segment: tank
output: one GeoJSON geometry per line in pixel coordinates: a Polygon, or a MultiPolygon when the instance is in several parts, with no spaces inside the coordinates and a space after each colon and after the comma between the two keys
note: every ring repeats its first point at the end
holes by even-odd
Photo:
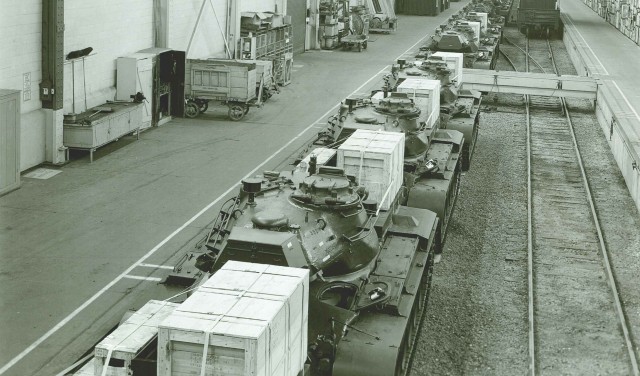
{"type": "MultiPolygon", "coordinates": [[[[489,28],[487,26],[484,33],[481,32],[481,22],[464,19],[456,19],[450,24],[442,25],[431,38],[431,41],[423,48],[431,52],[456,52],[464,54],[464,65],[466,68],[483,69],[494,69],[497,59],[498,48],[500,37],[493,34],[494,28],[491,33],[488,32],[489,28]]],[[[497,31],[501,36],[501,29],[497,31]]]]}
{"type": "MultiPolygon", "coordinates": [[[[440,125],[438,100],[433,107],[429,99],[411,96],[407,93],[392,92],[387,95],[382,91],[378,91],[369,96],[351,97],[346,99],[339,112],[328,120],[331,125],[330,133],[323,143],[333,146],[340,144],[358,129],[374,131],[399,132],[405,134],[403,188],[406,192],[405,196],[400,198],[400,203],[410,207],[427,209],[435,212],[440,220],[438,231],[439,242],[436,246],[436,252],[439,258],[448,225],[458,193],[465,141],[464,135],[460,131],[449,129],[442,129],[440,125]]],[[[423,80],[432,82],[439,83],[432,80],[423,80]]]]}
{"type": "Polygon", "coordinates": [[[436,214],[429,210],[400,205],[402,190],[396,191],[393,205],[386,211],[379,210],[377,202],[369,199],[367,189],[356,184],[354,178],[346,175],[342,169],[324,165],[328,160],[319,161],[318,155],[311,155],[307,163],[301,163],[291,171],[269,172],[244,180],[238,196],[231,199],[223,208],[202,245],[189,253],[175,272],[175,277],[199,275],[192,281],[195,286],[230,260],[305,268],[310,270],[308,358],[308,374],[322,376],[406,375],[410,363],[417,330],[424,315],[432,270],[439,221],[436,214]]]}
{"type": "Polygon", "coordinates": [[[461,54],[437,52],[423,59],[400,59],[392,66],[391,71],[384,76],[385,83],[383,89],[389,92],[394,92],[402,82],[409,78],[418,77],[440,81],[440,128],[459,131],[463,134],[465,140],[462,150],[462,170],[467,171],[470,167],[480,122],[479,111],[482,97],[480,92],[473,90],[461,90],[462,73],[460,68],[452,68],[452,66],[459,67],[459,55],[461,54]]]}

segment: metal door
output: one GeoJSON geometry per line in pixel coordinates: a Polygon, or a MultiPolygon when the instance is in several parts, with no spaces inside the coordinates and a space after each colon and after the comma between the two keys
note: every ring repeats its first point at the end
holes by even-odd
{"type": "Polygon", "coordinates": [[[291,18],[293,45],[293,50],[294,54],[298,54],[304,52],[305,48],[306,26],[306,16],[307,12],[306,1],[300,0],[287,0],[287,13],[291,18]]]}
{"type": "Polygon", "coordinates": [[[20,92],[12,90],[0,90],[0,195],[8,192],[20,186],[20,167],[19,163],[20,145],[19,137],[20,127],[20,92]]]}

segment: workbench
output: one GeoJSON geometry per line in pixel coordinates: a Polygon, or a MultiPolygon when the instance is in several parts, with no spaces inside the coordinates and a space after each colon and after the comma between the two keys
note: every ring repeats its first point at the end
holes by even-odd
{"type": "Polygon", "coordinates": [[[63,125],[63,144],[69,149],[88,150],[90,153],[90,162],[93,163],[93,154],[96,149],[109,143],[117,140],[121,137],[126,135],[135,133],[138,138],[140,129],[142,122],[142,107],[140,103],[126,102],[111,102],[90,109],[80,114],[72,116],[66,116],[63,125]]]}

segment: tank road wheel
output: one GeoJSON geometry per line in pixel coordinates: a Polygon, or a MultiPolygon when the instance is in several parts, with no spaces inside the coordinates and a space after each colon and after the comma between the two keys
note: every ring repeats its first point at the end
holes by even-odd
{"type": "Polygon", "coordinates": [[[228,115],[230,119],[234,121],[238,121],[242,119],[245,115],[246,114],[244,105],[239,104],[230,104],[229,106],[228,115]]]}
{"type": "Polygon", "coordinates": [[[188,101],[185,107],[185,116],[189,118],[194,118],[198,116],[200,112],[200,109],[196,103],[191,101],[188,101]]]}

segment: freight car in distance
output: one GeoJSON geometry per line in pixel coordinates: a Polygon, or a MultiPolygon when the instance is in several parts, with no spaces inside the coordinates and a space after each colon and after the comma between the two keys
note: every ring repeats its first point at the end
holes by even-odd
{"type": "Polygon", "coordinates": [[[561,35],[562,28],[562,24],[560,20],[560,11],[556,0],[521,0],[518,10],[517,17],[517,25],[520,31],[524,34],[531,36],[537,35],[549,37],[553,35],[561,35]]]}

